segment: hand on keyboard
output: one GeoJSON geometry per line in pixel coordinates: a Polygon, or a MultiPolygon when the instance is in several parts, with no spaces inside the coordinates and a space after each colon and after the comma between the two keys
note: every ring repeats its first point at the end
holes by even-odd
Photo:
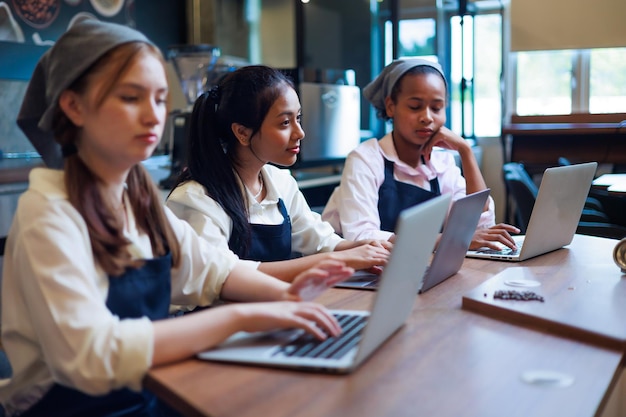
{"type": "Polygon", "coordinates": [[[477,229],[471,241],[469,249],[482,251],[482,248],[488,248],[494,250],[500,250],[504,247],[510,248],[512,250],[518,249],[515,241],[511,235],[511,233],[516,234],[520,233],[520,229],[514,226],[502,223],[488,228],[477,229]]]}
{"type": "Polygon", "coordinates": [[[329,260],[321,262],[316,267],[303,272],[296,277],[288,290],[288,295],[292,300],[296,295],[296,299],[307,301],[313,300],[327,289],[339,282],[349,277],[354,273],[353,269],[346,266],[343,262],[329,260]]]}
{"type": "Polygon", "coordinates": [[[335,315],[342,328],[342,333],[336,337],[329,337],[325,340],[321,341],[308,334],[304,333],[294,340],[284,346],[274,354],[283,354],[287,356],[300,357],[340,358],[357,345],[362,336],[362,331],[367,321],[367,316],[360,315],[340,314],[335,315]]]}

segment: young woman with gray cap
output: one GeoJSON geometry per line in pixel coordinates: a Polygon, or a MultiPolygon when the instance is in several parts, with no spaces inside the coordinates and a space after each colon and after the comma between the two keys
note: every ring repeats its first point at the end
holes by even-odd
{"type": "MultiPolygon", "coordinates": [[[[393,121],[393,130],[382,138],[365,141],[348,155],[342,175],[340,186],[335,189],[322,215],[323,219],[329,221],[338,233],[349,239],[394,239],[394,227],[399,214],[402,210],[442,194],[453,194],[453,201],[467,195],[487,188],[469,143],[446,127],[447,84],[441,67],[436,63],[422,59],[395,60],[385,68],[379,76],[364,88],[362,95],[372,103],[381,119],[393,121]],[[434,146],[458,151],[463,169],[463,176],[450,152],[433,151],[434,146]]],[[[486,247],[498,248],[500,244],[515,248],[515,243],[509,233],[520,233],[516,227],[504,224],[495,225],[494,205],[491,197],[486,206],[471,244],[471,248],[486,247]]]]}
{"type": "Polygon", "coordinates": [[[2,341],[13,369],[12,378],[0,387],[0,398],[9,416],[174,416],[142,387],[142,381],[150,367],[183,359],[221,342],[236,331],[261,331],[279,328],[301,328],[321,339],[340,332],[339,325],[322,305],[304,301],[354,272],[341,262],[331,261],[304,272],[288,284],[256,270],[230,252],[211,246],[161,204],[160,194],[141,164],[159,143],[167,112],[168,87],[161,53],[143,34],[122,25],[86,20],[72,26],[39,61],[25,95],[17,121],[49,166],[63,169],[37,168],[30,173],[28,190],[21,197],[5,250],[2,295],[2,341]],[[208,305],[216,299],[278,302],[234,303],[166,320],[170,304],[208,305]]]}

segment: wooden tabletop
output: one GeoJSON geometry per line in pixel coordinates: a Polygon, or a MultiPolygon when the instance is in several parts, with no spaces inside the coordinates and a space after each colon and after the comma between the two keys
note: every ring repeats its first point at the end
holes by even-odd
{"type": "MultiPolygon", "coordinates": [[[[462,309],[462,297],[513,264],[467,258],[461,271],[447,281],[416,297],[414,308],[405,325],[356,371],[349,375],[330,375],[255,367],[219,364],[192,359],[150,371],[145,381],[146,387],[188,416],[413,416],[420,415],[453,416],[593,416],[600,415],[621,372],[622,349],[587,342],[530,326],[523,326],[462,309]]],[[[608,272],[612,261],[612,250],[616,241],[577,235],[570,247],[525,261],[517,266],[573,269],[578,265],[608,272]]],[[[320,296],[319,301],[331,308],[368,309],[375,293],[368,291],[333,289],[320,296]]]]}
{"type": "Polygon", "coordinates": [[[555,265],[543,266],[520,266],[508,268],[471,291],[463,297],[463,308],[482,313],[490,317],[549,330],[554,333],[591,343],[626,350],[626,326],[623,321],[626,316],[626,278],[615,264],[605,265],[566,265],[560,266],[555,265]],[[505,294],[531,292],[540,296],[543,300],[507,300],[494,297],[499,290],[505,294]]]}

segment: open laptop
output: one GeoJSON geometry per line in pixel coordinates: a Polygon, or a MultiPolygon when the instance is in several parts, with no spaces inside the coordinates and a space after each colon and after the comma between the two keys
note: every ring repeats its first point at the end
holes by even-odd
{"type": "MultiPolygon", "coordinates": [[[[437,285],[458,272],[461,267],[482,213],[491,189],[487,189],[466,196],[454,202],[448,216],[436,251],[420,282],[417,292],[422,293],[437,285]]],[[[342,288],[377,290],[380,276],[364,271],[358,271],[350,278],[334,286],[342,288]]]]}
{"type": "Polygon", "coordinates": [[[486,248],[466,252],[469,257],[508,261],[521,261],[553,251],[571,243],[577,228],[587,196],[597,168],[597,162],[579,164],[549,168],[545,170],[533,208],[528,225],[525,236],[514,236],[518,248],[514,251],[508,248],[497,250],[486,248]]]}
{"type": "Polygon", "coordinates": [[[371,311],[332,310],[342,326],[343,334],[320,341],[300,330],[289,330],[255,333],[239,332],[214,348],[198,354],[198,358],[207,360],[254,365],[337,373],[348,373],[355,369],[403,325],[412,309],[421,277],[431,254],[450,202],[450,196],[440,196],[403,211],[399,216],[396,241],[388,263],[384,270],[379,288],[375,295],[371,311]]]}

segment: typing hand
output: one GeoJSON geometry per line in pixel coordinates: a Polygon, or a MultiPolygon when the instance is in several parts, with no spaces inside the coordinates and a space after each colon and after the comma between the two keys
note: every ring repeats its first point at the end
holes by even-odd
{"type": "Polygon", "coordinates": [[[354,269],[347,266],[343,262],[332,260],[327,260],[322,262],[317,266],[301,273],[296,277],[287,291],[286,298],[293,300],[309,301],[314,299],[327,289],[339,282],[346,279],[354,273],[354,269]]]}
{"type": "Polygon", "coordinates": [[[480,248],[488,248],[496,250],[501,250],[503,246],[507,247],[513,250],[517,249],[515,241],[510,233],[516,234],[520,233],[520,229],[514,226],[502,223],[488,228],[482,229],[478,229],[473,236],[469,249],[476,250],[480,248]]]}
{"type": "Polygon", "coordinates": [[[267,303],[235,303],[227,307],[243,312],[235,316],[246,318],[240,322],[241,330],[250,332],[267,331],[282,329],[299,328],[304,330],[318,339],[323,340],[330,336],[338,336],[341,332],[341,326],[329,311],[320,304],[308,302],[271,302],[267,303]]]}
{"type": "MultiPolygon", "coordinates": [[[[331,252],[330,256],[334,259],[344,262],[348,266],[357,270],[361,270],[363,269],[375,271],[380,271],[380,267],[386,265],[390,255],[390,250],[379,243],[381,241],[372,241],[375,243],[368,243],[349,249],[331,252]]],[[[393,246],[390,242],[389,247],[393,246]]]]}

